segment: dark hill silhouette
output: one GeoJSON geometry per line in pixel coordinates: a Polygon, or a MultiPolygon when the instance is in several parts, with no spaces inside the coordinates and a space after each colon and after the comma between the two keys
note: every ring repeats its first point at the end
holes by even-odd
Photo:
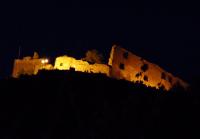
{"type": "Polygon", "coordinates": [[[1,123],[0,138],[4,138],[8,139],[13,138],[35,138],[39,139],[54,138],[66,138],[71,139],[78,138],[97,139],[110,138],[119,139],[134,138],[138,139],[145,138],[180,138],[184,137],[189,138],[197,137],[198,133],[199,119],[200,114],[198,114],[200,102],[197,94],[193,88],[187,91],[187,92],[178,87],[172,89],[172,91],[168,92],[161,89],[149,88],[139,83],[133,84],[123,80],[118,80],[112,79],[100,74],[91,74],[68,71],[42,71],[36,76],[23,76],[17,80],[12,78],[1,80],[0,88],[1,90],[0,97],[1,123]]]}

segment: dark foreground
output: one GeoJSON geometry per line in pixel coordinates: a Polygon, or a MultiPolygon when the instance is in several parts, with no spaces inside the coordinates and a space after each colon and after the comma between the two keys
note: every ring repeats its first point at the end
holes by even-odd
{"type": "Polygon", "coordinates": [[[43,73],[35,77],[23,77],[20,79],[5,79],[0,82],[0,139],[45,139],[54,138],[58,139],[62,138],[72,139],[76,138],[85,139],[119,139],[124,139],[129,138],[133,139],[154,138],[162,139],[179,138],[199,138],[200,120],[200,99],[197,84],[187,91],[177,88],[170,92],[166,92],[162,90],[157,90],[138,84],[133,85],[125,81],[114,80],[101,75],[91,75],[71,72],[67,73],[59,72],[43,73]]]}

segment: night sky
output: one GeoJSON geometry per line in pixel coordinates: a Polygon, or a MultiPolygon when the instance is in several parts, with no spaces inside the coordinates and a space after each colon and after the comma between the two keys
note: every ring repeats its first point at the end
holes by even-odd
{"type": "Polygon", "coordinates": [[[18,58],[18,49],[20,45],[22,56],[32,55],[35,50],[42,56],[48,57],[54,62],[52,58],[57,56],[66,54],[78,58],[84,57],[85,52],[89,49],[96,49],[104,54],[106,60],[108,58],[112,45],[117,44],[131,51],[135,54],[159,65],[168,71],[186,80],[190,80],[194,76],[199,75],[200,67],[199,61],[200,31],[200,11],[197,3],[175,2],[144,1],[138,2],[101,1],[82,1],[75,0],[60,3],[52,1],[44,2],[23,2],[7,3],[1,4],[0,29],[0,77],[8,76],[11,74],[14,58],[18,58]]]}

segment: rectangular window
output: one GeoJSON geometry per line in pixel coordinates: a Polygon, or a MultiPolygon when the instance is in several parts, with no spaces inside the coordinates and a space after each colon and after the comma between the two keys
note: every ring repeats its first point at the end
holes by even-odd
{"type": "Polygon", "coordinates": [[[124,58],[127,59],[128,59],[128,52],[124,52],[123,55],[124,58]]]}
{"type": "Polygon", "coordinates": [[[125,68],[124,64],[122,63],[120,63],[119,68],[122,70],[126,69],[125,68]]]}

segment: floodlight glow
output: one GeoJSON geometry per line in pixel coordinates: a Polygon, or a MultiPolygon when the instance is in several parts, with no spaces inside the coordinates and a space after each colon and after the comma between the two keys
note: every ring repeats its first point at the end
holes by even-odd
{"type": "Polygon", "coordinates": [[[43,65],[45,62],[45,60],[42,59],[41,62],[43,65]]]}
{"type": "Polygon", "coordinates": [[[45,59],[45,63],[48,63],[48,59],[45,59]]]}
{"type": "Polygon", "coordinates": [[[43,64],[45,64],[49,62],[49,60],[47,59],[42,59],[41,62],[43,64]]]}

